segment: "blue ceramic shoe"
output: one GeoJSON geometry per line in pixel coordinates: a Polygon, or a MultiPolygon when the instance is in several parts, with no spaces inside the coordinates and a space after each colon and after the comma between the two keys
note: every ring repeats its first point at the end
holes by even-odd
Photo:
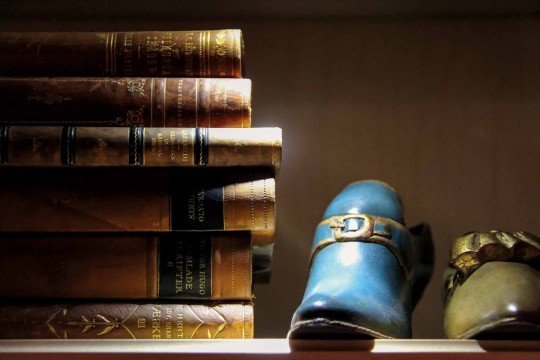
{"type": "Polygon", "coordinates": [[[294,339],[311,338],[411,338],[411,313],[431,276],[433,265],[433,251],[429,226],[421,225],[409,230],[405,226],[401,202],[396,192],[385,183],[371,180],[351,183],[331,202],[316,230],[311,256],[310,273],[303,301],[294,314],[288,337],[294,339]]]}

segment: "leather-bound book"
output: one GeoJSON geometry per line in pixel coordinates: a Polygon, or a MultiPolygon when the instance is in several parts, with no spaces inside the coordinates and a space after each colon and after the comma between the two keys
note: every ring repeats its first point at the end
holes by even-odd
{"type": "Polygon", "coordinates": [[[244,339],[253,338],[253,305],[249,303],[217,303],[211,304],[175,303],[97,303],[74,303],[70,304],[22,303],[13,304],[0,304],[0,338],[5,339],[200,339],[244,339]]]}
{"type": "Polygon", "coordinates": [[[94,235],[60,236],[19,235],[0,238],[0,295],[4,298],[46,298],[143,299],[206,300],[252,300],[251,288],[252,260],[250,234],[246,232],[226,234],[180,233],[152,237],[148,236],[98,236],[94,235]]]}
{"type": "Polygon", "coordinates": [[[82,78],[0,78],[0,123],[16,125],[129,126],[164,127],[251,127],[251,81],[247,79],[158,78],[82,78]]]}
{"type": "Polygon", "coordinates": [[[197,167],[260,166],[279,167],[281,158],[282,142],[281,128],[220,129],[208,128],[167,128],[115,127],[111,128],[93,127],[45,126],[0,126],[0,166],[41,166],[58,167],[62,166],[97,167],[141,166],[158,167],[197,167]]]}
{"type": "Polygon", "coordinates": [[[200,169],[189,169],[176,173],[169,170],[138,168],[117,169],[113,168],[63,168],[46,170],[35,168],[5,168],[0,177],[0,232],[135,232],[158,233],[180,231],[252,231],[254,244],[271,243],[275,228],[275,179],[266,173],[255,176],[253,167],[230,172],[227,177],[219,172],[194,171],[200,169]]]}
{"type": "Polygon", "coordinates": [[[241,30],[231,29],[203,31],[150,31],[128,32],[46,32],[0,33],[0,74],[15,76],[137,76],[160,77],[242,77],[243,64],[243,43],[241,30]]]}

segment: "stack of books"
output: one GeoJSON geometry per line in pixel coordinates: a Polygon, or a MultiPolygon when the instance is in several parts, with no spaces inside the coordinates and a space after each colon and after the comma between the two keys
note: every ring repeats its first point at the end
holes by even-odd
{"type": "Polygon", "coordinates": [[[243,78],[243,37],[239,30],[91,33],[0,33],[0,155],[0,297],[0,338],[138,339],[253,338],[252,279],[268,280],[275,227],[275,175],[281,160],[281,130],[277,128],[251,128],[251,81],[243,78]]]}

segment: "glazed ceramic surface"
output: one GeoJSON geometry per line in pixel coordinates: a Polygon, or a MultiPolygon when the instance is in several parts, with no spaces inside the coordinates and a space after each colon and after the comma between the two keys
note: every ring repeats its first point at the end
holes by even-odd
{"type": "Polygon", "coordinates": [[[413,270],[416,257],[413,237],[404,224],[401,202],[395,191],[386,184],[376,181],[361,181],[349,185],[330,203],[324,215],[324,220],[317,226],[314,238],[310,274],[303,300],[293,317],[289,337],[296,338],[358,337],[391,338],[411,338],[411,326],[413,270]]]}
{"type": "Polygon", "coordinates": [[[525,336],[529,333],[533,333],[540,337],[540,272],[529,265],[520,263],[495,261],[484,264],[480,267],[461,284],[454,285],[453,292],[449,298],[445,310],[444,327],[445,337],[463,339],[476,337],[487,332],[492,332],[496,336],[495,332],[501,333],[506,332],[505,337],[520,338],[520,333],[525,336]]]}

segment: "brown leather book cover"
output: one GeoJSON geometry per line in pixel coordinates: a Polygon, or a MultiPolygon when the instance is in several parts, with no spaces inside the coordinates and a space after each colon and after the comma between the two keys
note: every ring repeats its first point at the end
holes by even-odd
{"type": "Polygon", "coordinates": [[[113,169],[74,168],[41,170],[36,168],[10,168],[5,170],[0,178],[0,204],[0,232],[143,232],[158,233],[190,230],[195,231],[252,231],[254,244],[271,243],[275,228],[275,180],[267,174],[256,176],[250,173],[254,169],[237,170],[225,177],[220,171],[185,171],[175,172],[141,168],[113,169]]]}
{"type": "Polygon", "coordinates": [[[122,303],[49,304],[22,304],[15,305],[0,304],[0,338],[5,339],[199,339],[244,339],[253,338],[253,305],[249,303],[194,304],[184,303],[164,303],[144,304],[122,303]]]}
{"type": "Polygon", "coordinates": [[[0,78],[0,123],[17,125],[128,126],[167,127],[236,127],[245,128],[251,126],[251,81],[247,79],[158,78],[82,78],[0,78]]]}
{"type": "Polygon", "coordinates": [[[251,300],[251,245],[249,233],[216,234],[180,233],[157,237],[141,236],[100,236],[86,235],[61,237],[57,235],[43,236],[33,235],[0,237],[0,271],[3,275],[0,279],[0,298],[59,298],[134,299],[217,300],[251,300]]]}
{"type": "Polygon", "coordinates": [[[216,129],[212,128],[184,128],[96,127],[0,126],[0,164],[10,166],[46,166],[50,167],[69,166],[89,167],[102,166],[199,167],[260,166],[279,167],[281,159],[281,128],[216,129]]]}
{"type": "Polygon", "coordinates": [[[241,30],[223,29],[221,30],[186,31],[94,32],[22,32],[17,33],[9,32],[0,33],[0,73],[12,76],[137,76],[160,77],[241,77],[243,68],[243,42],[241,30]]]}

